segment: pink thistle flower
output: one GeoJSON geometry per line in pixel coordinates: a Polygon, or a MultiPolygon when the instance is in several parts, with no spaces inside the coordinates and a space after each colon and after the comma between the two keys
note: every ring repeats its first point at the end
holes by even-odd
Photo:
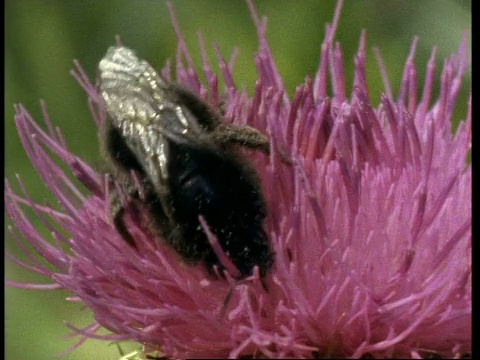
{"type": "MultiPolygon", "coordinates": [[[[223,101],[226,120],[247,124],[271,135],[272,147],[291,154],[295,165],[285,166],[274,150],[271,156],[249,153],[261,178],[269,212],[265,226],[276,260],[263,285],[257,270],[251,278],[241,281],[213,279],[202,265],[192,266],[181,262],[178,255],[161,241],[154,241],[137,214],[127,213],[127,224],[136,241],[137,250],[125,243],[110,223],[109,188],[103,176],[68,150],[62,135],[54,130],[45,110],[45,132],[21,105],[16,108],[15,120],[23,146],[42,179],[61,205],[61,210],[33,202],[19,179],[23,194],[18,196],[5,182],[6,209],[15,229],[9,229],[21,249],[26,249],[25,240],[49,266],[26,251],[28,263],[8,255],[12,261],[53,281],[47,285],[7,282],[21,288],[66,289],[75,294],[70,300],[84,303],[94,314],[95,322],[83,329],[68,325],[80,338],[78,345],[89,338],[136,341],[171,358],[259,357],[264,358],[359,357],[458,357],[471,352],[471,166],[465,159],[471,148],[471,103],[465,120],[452,132],[452,111],[467,63],[465,41],[456,54],[444,62],[438,98],[432,99],[435,68],[435,50],[429,60],[421,99],[417,99],[417,75],[413,62],[417,40],[413,43],[405,68],[399,96],[395,99],[380,59],[386,89],[378,108],[369,103],[365,69],[366,36],[363,32],[355,62],[354,86],[350,98],[346,95],[341,47],[333,42],[341,5],[326,33],[317,74],[297,88],[291,100],[286,93],[265,38],[266,20],[258,18],[252,4],[248,3],[258,31],[259,51],[254,59],[259,75],[252,98],[237,89],[232,77],[233,60],[227,62],[215,48],[226,90],[220,95],[218,78],[211,69],[200,38],[206,84],[200,82],[175,20],[178,42],[175,80],[199,95],[217,109],[223,101]],[[47,241],[25,216],[24,207],[31,208],[52,234],[53,241],[47,241]],[[52,159],[54,154],[90,192],[84,196],[66,173],[52,159]],[[111,331],[111,335],[99,335],[101,327],[111,331]],[[327,93],[327,83],[331,81],[331,95],[327,93]]],[[[100,127],[107,115],[98,92],[78,64],[73,74],[87,93],[94,121],[100,127]]],[[[169,67],[161,73],[169,79],[169,67]]]]}

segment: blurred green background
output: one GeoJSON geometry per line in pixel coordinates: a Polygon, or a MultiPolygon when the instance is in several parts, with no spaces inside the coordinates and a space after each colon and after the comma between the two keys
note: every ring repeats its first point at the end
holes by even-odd
{"type": "MultiPolygon", "coordinates": [[[[20,174],[35,200],[55,203],[41,185],[22,149],[13,121],[13,104],[23,103],[37,121],[41,122],[40,98],[45,100],[53,123],[61,128],[72,151],[90,163],[97,164],[99,160],[95,129],[87,107],[85,94],[69,74],[73,59],[78,59],[91,77],[95,76],[97,63],[114,42],[114,35],[120,35],[124,44],[134,49],[157,68],[163,67],[167,58],[175,59],[176,39],[169,17],[165,1],[140,0],[134,1],[114,1],[6,0],[6,78],[5,89],[6,177],[15,184],[15,174],[20,174]]],[[[438,46],[437,68],[441,66],[443,59],[456,50],[463,32],[471,30],[471,2],[459,0],[410,0],[404,1],[361,0],[345,2],[336,39],[341,42],[347,68],[346,81],[351,87],[352,60],[357,48],[361,29],[367,29],[368,78],[373,103],[377,104],[382,87],[371,48],[379,46],[390,75],[393,89],[397,89],[413,35],[421,36],[416,59],[421,80],[432,46],[438,46]]],[[[64,320],[81,327],[89,323],[91,315],[79,305],[66,302],[67,292],[18,290],[7,287],[5,317],[6,359],[52,359],[75,341],[64,337],[69,331],[64,324],[64,320]]],[[[318,66],[319,50],[324,34],[324,24],[332,20],[335,0],[269,0],[255,2],[259,14],[268,16],[267,37],[290,96],[307,75],[313,75],[318,66]]],[[[173,0],[173,5],[185,39],[196,64],[200,65],[196,33],[201,30],[207,46],[216,41],[227,59],[235,45],[240,47],[235,73],[236,83],[252,90],[256,76],[252,56],[257,47],[255,29],[245,1],[201,0],[173,0]]],[[[91,340],[67,356],[66,360],[85,359],[116,359],[120,356],[116,347],[104,342],[91,340]]],[[[6,277],[12,280],[41,283],[46,281],[6,262],[6,277]]],[[[463,120],[470,89],[470,70],[460,95],[455,117],[463,120]]],[[[14,254],[19,254],[10,236],[6,233],[5,249],[14,254]]],[[[215,60],[211,45],[208,49],[211,61],[215,60]]],[[[124,347],[128,353],[134,345],[124,347]]]]}

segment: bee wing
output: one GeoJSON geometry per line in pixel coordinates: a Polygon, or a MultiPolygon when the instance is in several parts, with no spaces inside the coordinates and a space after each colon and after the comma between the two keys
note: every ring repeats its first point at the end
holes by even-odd
{"type": "Polygon", "coordinates": [[[194,116],[188,109],[177,102],[175,95],[169,86],[147,62],[137,57],[134,51],[122,46],[109,48],[106,55],[99,64],[100,76],[100,90],[110,116],[116,127],[122,130],[122,135],[128,138],[132,136],[130,132],[135,136],[139,135],[134,128],[148,130],[152,132],[157,132],[175,142],[192,146],[199,145],[206,140],[203,132],[194,116]]]}
{"type": "MultiPolygon", "coordinates": [[[[168,155],[168,144],[167,139],[174,143],[196,148],[203,148],[214,145],[212,141],[201,128],[196,118],[189,109],[180,102],[171,86],[145,61],[138,58],[133,50],[125,47],[111,47],[99,64],[100,80],[100,91],[114,127],[121,132],[126,144],[144,166],[146,171],[152,178],[156,177],[159,170],[163,179],[168,176],[166,166],[168,155]]],[[[152,179],[156,182],[160,180],[152,179]]]]}

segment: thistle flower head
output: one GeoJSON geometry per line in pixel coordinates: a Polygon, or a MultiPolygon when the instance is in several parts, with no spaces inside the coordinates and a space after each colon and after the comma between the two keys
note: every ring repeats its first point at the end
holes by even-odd
{"type": "MultiPolygon", "coordinates": [[[[458,357],[471,351],[471,166],[465,159],[471,147],[471,104],[466,119],[452,132],[452,112],[466,66],[465,41],[457,53],[444,62],[437,99],[433,99],[433,81],[436,69],[435,50],[428,64],[421,98],[416,98],[418,83],[414,61],[416,39],[408,56],[398,97],[394,96],[385,74],[385,93],[377,107],[370,103],[365,73],[366,37],[363,32],[354,64],[353,90],[349,97],[345,90],[343,61],[340,46],[333,42],[340,6],[326,32],[317,73],[299,86],[291,97],[287,95],[265,38],[266,19],[259,19],[249,2],[258,33],[260,51],[254,56],[258,74],[253,97],[238,89],[232,77],[233,60],[226,61],[215,47],[222,78],[213,73],[200,39],[206,83],[201,83],[174,19],[179,41],[174,80],[196,93],[215,108],[222,106],[226,120],[250,125],[270,135],[272,155],[248,153],[260,176],[269,214],[264,227],[275,255],[275,263],[263,280],[257,272],[245,280],[214,279],[202,265],[184,264],[176,253],[149,232],[142,213],[126,212],[126,221],[137,247],[128,246],[111,224],[109,199],[112,189],[105,176],[71,153],[45,114],[47,131],[42,129],[22,106],[17,106],[15,119],[22,144],[42,179],[61,205],[61,210],[33,202],[24,186],[19,196],[5,183],[6,209],[15,229],[10,231],[22,249],[26,240],[50,267],[29,255],[29,264],[10,256],[15,262],[50,279],[44,288],[69,290],[93,312],[95,321],[85,329],[67,325],[84,339],[133,340],[173,358],[231,358],[392,357],[422,358],[435,354],[445,357],[458,357]],[[24,213],[29,207],[51,232],[52,240],[44,238],[24,213]],[[72,182],[71,174],[90,191],[85,197],[72,182]],[[286,153],[293,159],[291,167],[282,163],[279,153],[286,153]],[[54,156],[69,167],[65,172],[53,160],[54,156]],[[101,327],[111,330],[111,335],[99,335],[101,327]],[[225,93],[218,91],[221,80],[225,85],[225,93]],[[326,91],[331,81],[331,94],[326,91]]],[[[88,94],[93,118],[99,127],[108,115],[95,87],[77,63],[73,74],[88,94]]],[[[11,285],[29,289],[43,286],[9,281],[11,285]]],[[[170,79],[170,68],[164,68],[162,75],[170,79]]]]}

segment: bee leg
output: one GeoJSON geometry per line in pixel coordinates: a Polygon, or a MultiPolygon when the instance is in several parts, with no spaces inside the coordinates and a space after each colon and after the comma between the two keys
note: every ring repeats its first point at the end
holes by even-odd
{"type": "MultiPolygon", "coordinates": [[[[234,144],[262,152],[268,155],[270,154],[270,142],[268,136],[267,136],[256,129],[252,127],[229,124],[220,124],[215,129],[212,133],[211,133],[215,140],[222,144],[234,144]]],[[[290,157],[281,150],[278,150],[278,154],[280,155],[282,162],[291,165],[292,161],[290,157]]]]}
{"type": "Polygon", "coordinates": [[[252,127],[248,126],[242,126],[230,124],[219,124],[211,134],[217,142],[225,144],[227,143],[234,144],[252,149],[261,151],[266,154],[270,154],[270,145],[269,138],[264,134],[252,127]]]}
{"type": "MultiPolygon", "coordinates": [[[[135,242],[126,225],[124,220],[124,216],[126,212],[126,208],[128,205],[123,203],[118,193],[115,191],[110,194],[110,208],[112,220],[114,226],[116,230],[125,241],[130,245],[136,248],[135,242]]],[[[137,200],[139,199],[139,195],[137,190],[132,186],[127,186],[126,190],[129,195],[128,199],[137,200]]]]}

